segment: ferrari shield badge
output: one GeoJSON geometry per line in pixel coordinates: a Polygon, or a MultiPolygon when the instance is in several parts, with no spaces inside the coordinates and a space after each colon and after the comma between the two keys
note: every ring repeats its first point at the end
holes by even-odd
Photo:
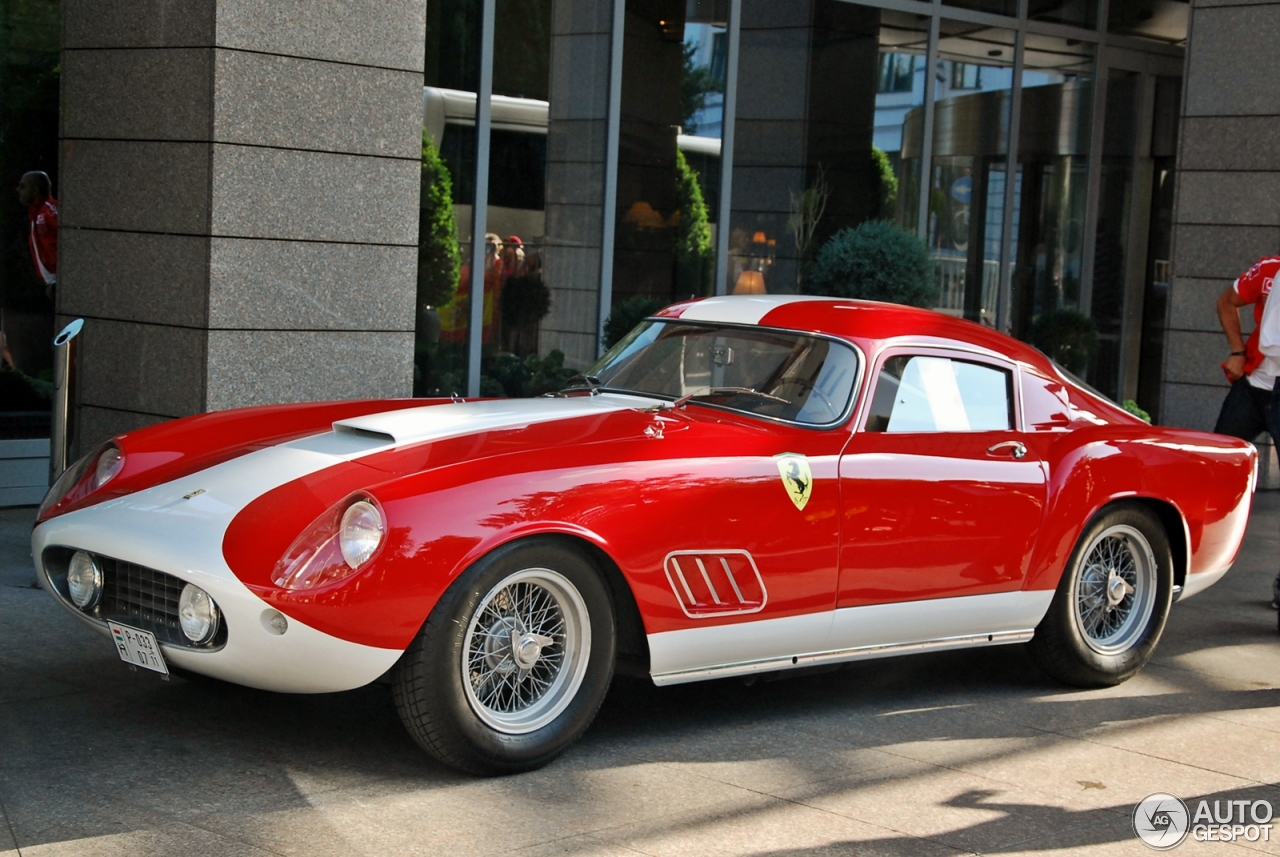
{"type": "Polygon", "coordinates": [[[812,473],[806,457],[795,453],[783,453],[775,457],[782,483],[789,497],[799,510],[803,510],[810,498],[812,491],[812,473]]]}

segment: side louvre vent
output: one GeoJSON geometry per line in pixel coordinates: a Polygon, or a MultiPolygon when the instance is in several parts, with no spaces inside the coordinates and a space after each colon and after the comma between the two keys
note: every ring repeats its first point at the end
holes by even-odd
{"type": "Polygon", "coordinates": [[[677,551],[668,554],[664,561],[664,567],[669,584],[683,612],[690,618],[706,618],[728,615],[755,613],[763,609],[767,601],[767,593],[761,576],[752,556],[745,550],[725,549],[721,550],[677,551]]]}

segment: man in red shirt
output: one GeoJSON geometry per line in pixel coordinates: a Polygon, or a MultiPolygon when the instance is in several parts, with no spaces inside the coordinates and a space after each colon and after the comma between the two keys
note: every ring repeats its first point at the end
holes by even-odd
{"type": "Polygon", "coordinates": [[[17,187],[19,201],[28,208],[29,232],[28,241],[35,269],[46,285],[50,298],[57,280],[57,252],[58,214],[57,201],[51,196],[51,184],[48,175],[40,170],[24,173],[17,187]]]}
{"type": "MultiPolygon", "coordinates": [[[[1271,436],[1276,449],[1280,454],[1280,398],[1272,394],[1280,371],[1280,357],[1272,343],[1280,331],[1272,330],[1280,320],[1276,313],[1266,313],[1268,297],[1280,268],[1280,257],[1264,257],[1226,289],[1217,299],[1217,312],[1230,348],[1230,355],[1222,366],[1232,386],[1222,406],[1214,431],[1253,442],[1265,429],[1271,436]],[[1242,335],[1238,309],[1253,305],[1254,329],[1246,342],[1242,335]]],[[[1273,583],[1273,607],[1280,607],[1280,573],[1273,583]]]]}

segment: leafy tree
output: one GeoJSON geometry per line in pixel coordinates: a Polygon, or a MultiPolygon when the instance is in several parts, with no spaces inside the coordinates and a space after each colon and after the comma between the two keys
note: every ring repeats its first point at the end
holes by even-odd
{"type": "Polygon", "coordinates": [[[420,219],[417,299],[419,307],[438,307],[451,301],[455,295],[460,275],[461,259],[453,207],[451,178],[448,170],[428,135],[424,130],[422,149],[420,219]]]}
{"type": "Polygon", "coordinates": [[[676,230],[676,267],[675,288],[677,295],[709,295],[713,289],[714,258],[708,210],[698,180],[698,174],[688,163],[682,152],[676,151],[676,198],[678,209],[678,220],[676,230]]]}
{"type": "Polygon", "coordinates": [[[905,231],[884,220],[869,220],[856,227],[840,230],[826,242],[816,256],[804,286],[805,293],[890,302],[928,308],[936,305],[940,292],[927,246],[914,234],[905,231]]]}
{"type": "Polygon", "coordinates": [[[696,134],[695,114],[706,106],[707,95],[711,92],[724,92],[724,81],[714,76],[709,67],[697,65],[694,58],[697,50],[697,45],[683,44],[682,71],[680,90],[682,126],[685,134],[696,134]]]}

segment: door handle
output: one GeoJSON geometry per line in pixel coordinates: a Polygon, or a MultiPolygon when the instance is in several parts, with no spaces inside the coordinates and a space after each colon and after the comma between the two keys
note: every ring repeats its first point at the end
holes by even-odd
{"type": "Polygon", "coordinates": [[[1012,449],[1012,458],[1020,460],[1026,456],[1027,450],[1024,444],[1019,441],[1010,440],[998,443],[988,448],[987,455],[994,455],[1004,449],[1012,449]]]}

